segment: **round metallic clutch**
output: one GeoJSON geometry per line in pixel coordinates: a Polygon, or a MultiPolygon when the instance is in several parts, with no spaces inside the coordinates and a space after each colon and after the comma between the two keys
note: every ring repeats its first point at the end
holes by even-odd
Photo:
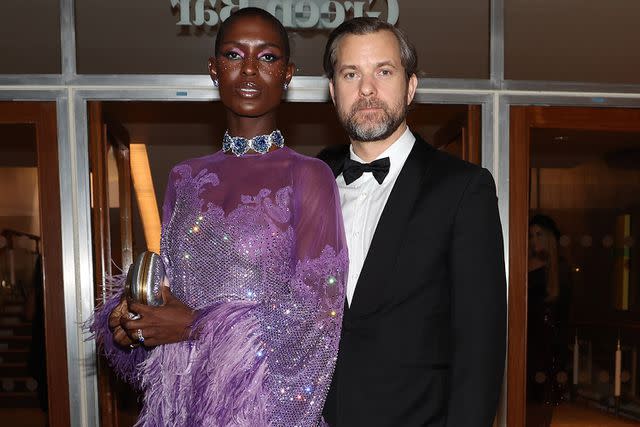
{"type": "Polygon", "coordinates": [[[165,275],[165,269],[161,257],[156,253],[149,251],[145,251],[138,256],[136,260],[129,268],[125,285],[125,293],[127,297],[145,305],[158,306],[163,304],[161,289],[165,275]]]}

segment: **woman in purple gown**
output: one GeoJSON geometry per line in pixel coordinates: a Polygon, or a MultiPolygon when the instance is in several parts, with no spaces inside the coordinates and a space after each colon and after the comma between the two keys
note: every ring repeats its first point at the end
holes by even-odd
{"type": "Polygon", "coordinates": [[[119,289],[97,310],[91,327],[101,348],[117,373],[144,391],[144,405],[137,426],[316,426],[322,424],[321,414],[337,355],[344,301],[347,255],[339,200],[332,172],[320,161],[300,155],[283,145],[285,140],[276,127],[276,110],[293,73],[286,31],[276,19],[261,9],[249,8],[238,11],[221,25],[208,69],[227,112],[227,128],[221,152],[179,163],[171,172],[162,212],[161,256],[165,264],[170,288],[163,288],[164,306],[151,307],[125,301],[119,289]],[[140,313],[141,319],[131,320],[129,312],[140,313]]]}

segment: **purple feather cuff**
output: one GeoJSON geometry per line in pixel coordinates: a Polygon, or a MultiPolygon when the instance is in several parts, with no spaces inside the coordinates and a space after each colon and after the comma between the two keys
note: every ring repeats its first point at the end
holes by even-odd
{"type": "Polygon", "coordinates": [[[84,328],[91,332],[89,339],[95,339],[97,343],[99,352],[105,356],[109,364],[118,376],[136,388],[140,388],[140,365],[146,358],[148,354],[148,350],[141,346],[133,349],[122,347],[115,343],[112,333],[109,327],[109,317],[114,308],[118,305],[121,300],[124,290],[125,275],[118,275],[109,278],[107,286],[107,296],[103,303],[97,306],[91,318],[84,324],[84,328]]]}
{"type": "Polygon", "coordinates": [[[145,405],[137,425],[146,426],[171,425],[237,425],[270,426],[267,394],[263,389],[267,372],[266,355],[263,354],[258,322],[253,313],[256,303],[243,301],[232,301],[219,303],[199,311],[192,327],[192,337],[190,341],[164,345],[154,349],[142,365],[145,394],[145,405]]]}

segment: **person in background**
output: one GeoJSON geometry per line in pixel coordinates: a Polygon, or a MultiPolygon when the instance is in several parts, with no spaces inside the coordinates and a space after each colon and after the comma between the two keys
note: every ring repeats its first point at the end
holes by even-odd
{"type": "Polygon", "coordinates": [[[560,232],[554,220],[549,216],[538,214],[532,217],[529,224],[529,245],[527,303],[527,386],[529,400],[549,406],[561,404],[568,387],[568,375],[566,369],[568,357],[568,323],[570,292],[570,275],[568,265],[559,255],[558,251],[560,232]]]}

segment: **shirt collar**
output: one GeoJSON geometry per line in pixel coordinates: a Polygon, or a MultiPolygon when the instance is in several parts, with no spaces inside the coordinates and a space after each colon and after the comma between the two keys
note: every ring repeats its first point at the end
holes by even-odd
{"type": "MultiPolygon", "coordinates": [[[[389,173],[383,183],[388,182],[389,178],[397,175],[402,168],[412,149],[415,142],[415,137],[407,125],[405,132],[393,143],[374,160],[386,157],[389,157],[390,163],[389,173]]],[[[361,163],[367,163],[356,155],[351,144],[349,148],[350,154],[350,158],[361,163]]]]}

